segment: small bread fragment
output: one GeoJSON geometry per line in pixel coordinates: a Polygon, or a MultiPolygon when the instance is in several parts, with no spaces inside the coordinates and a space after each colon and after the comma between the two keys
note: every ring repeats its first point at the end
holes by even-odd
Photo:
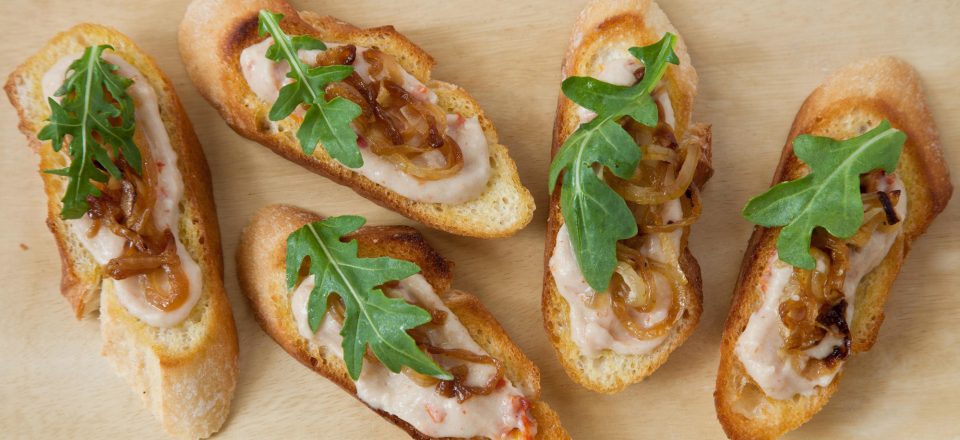
{"type": "MultiPolygon", "coordinates": [[[[330,380],[355,397],[357,388],[349,376],[342,358],[336,354],[309,344],[298,332],[291,308],[285,277],[286,241],[289,234],[306,224],[322,220],[317,214],[290,205],[270,205],[258,211],[243,231],[237,254],[238,274],[241,286],[261,327],[295,359],[330,380]]],[[[358,255],[365,258],[385,256],[415,262],[421,269],[421,273],[441,298],[467,329],[471,337],[492,356],[502,362],[506,378],[525,392],[532,403],[531,411],[538,424],[537,439],[569,439],[556,414],[546,403],[540,400],[540,371],[510,339],[506,332],[475,296],[452,288],[452,264],[437,253],[417,230],[406,226],[366,226],[344,238],[358,240],[358,255]]],[[[382,417],[404,430],[414,439],[430,439],[406,422],[382,410],[374,410],[382,417]]]]}
{"type": "Polygon", "coordinates": [[[53,234],[60,253],[62,270],[61,291],[79,319],[99,310],[104,355],[156,416],[167,433],[178,438],[206,438],[219,430],[228,415],[238,373],[236,328],[223,285],[223,269],[220,238],[208,167],[197,137],[170,81],[135,43],[114,29],[94,24],[80,24],[58,35],[11,74],[4,89],[20,117],[19,127],[38,156],[40,170],[64,167],[70,159],[64,152],[55,153],[48,141],[38,141],[37,135],[51,113],[40,79],[62,57],[82,54],[87,46],[109,44],[116,54],[135,67],[149,82],[158,96],[161,118],[178,158],[177,164],[185,185],[180,222],[180,239],[203,272],[203,290],[201,298],[185,321],[175,327],[162,329],[149,326],[132,315],[116,301],[113,281],[72,233],[60,215],[67,178],[41,172],[48,205],[47,224],[53,234]]]}
{"type": "Polygon", "coordinates": [[[308,12],[299,12],[283,0],[195,0],[189,6],[179,30],[180,53],[187,71],[197,88],[237,133],[262,144],[287,159],[350,188],[362,196],[430,227],[461,235],[484,238],[511,236],[530,222],[535,206],[529,191],[521,184],[515,163],[509,156],[506,147],[499,144],[497,133],[474,98],[459,86],[430,79],[430,71],[435,63],[432,57],[390,26],[361,29],[331,17],[308,12]],[[240,69],[239,57],[242,50],[264,38],[257,36],[258,12],[261,8],[283,14],[282,27],[291,35],[310,35],[321,40],[376,48],[395,57],[404,69],[437,93],[440,106],[448,112],[470,117],[477,116],[490,147],[492,174],[486,188],[478,198],[459,204],[427,203],[407,199],[330,158],[321,147],[311,157],[304,154],[295,135],[298,126],[289,119],[280,122],[278,131],[266,130],[264,126],[271,105],[258,98],[247,84],[240,69]]]}
{"type": "MultiPolygon", "coordinates": [[[[830,75],[803,103],[792,126],[772,184],[799,178],[806,167],[792,152],[793,139],[802,133],[845,139],[861,134],[886,119],[896,128],[906,133],[907,137],[896,173],[903,182],[909,197],[905,223],[900,235],[880,265],[864,278],[856,293],[854,317],[850,327],[853,353],[865,352],[875,344],[884,315],[883,308],[891,287],[914,240],[922,234],[949,201],[952,190],[936,127],[925,100],[918,74],[910,65],[896,58],[882,57],[858,62],[847,66],[830,75]]],[[[757,287],[776,248],[779,228],[765,228],[757,226],[746,251],[722,339],[721,357],[714,396],[718,417],[728,437],[735,439],[771,439],[797,428],[822,409],[837,388],[844,371],[839,372],[832,382],[809,396],[798,395],[789,400],[773,400],[749,379],[734,349],[751,316],[763,301],[763,293],[757,287]],[[743,415],[755,410],[754,418],[743,415]]]]}

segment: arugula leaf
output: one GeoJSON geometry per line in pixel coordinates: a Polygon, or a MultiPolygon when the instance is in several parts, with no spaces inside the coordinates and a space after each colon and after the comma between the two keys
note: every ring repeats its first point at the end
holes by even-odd
{"type": "Polygon", "coordinates": [[[358,380],[361,371],[365,352],[368,345],[379,360],[392,372],[399,372],[402,366],[407,366],[420,373],[447,380],[453,378],[419,348],[406,331],[429,322],[432,318],[427,311],[402,300],[388,297],[377,287],[387,282],[402,279],[419,272],[419,267],[413,263],[386,257],[374,258],[359,258],[357,241],[342,242],[341,237],[354,231],[365,223],[365,219],[357,216],[340,216],[305,225],[289,235],[287,241],[286,274],[287,288],[292,289],[296,286],[303,261],[309,257],[309,271],[315,278],[316,283],[308,301],[308,320],[312,330],[317,330],[326,311],[329,295],[336,294],[342,299],[345,307],[345,319],[341,331],[344,360],[351,378],[358,380]]]}
{"type": "Polygon", "coordinates": [[[87,196],[97,197],[102,193],[93,182],[106,183],[110,176],[121,180],[122,174],[115,162],[121,154],[138,175],[141,171],[141,157],[134,140],[135,121],[133,100],[125,91],[133,81],[114,72],[119,68],[101,59],[103,50],[113,48],[107,45],[98,45],[85,48],[83,55],[69,66],[65,81],[55,93],[56,97],[63,97],[62,103],[48,97],[51,114],[48,125],[44,126],[38,134],[38,140],[51,141],[53,150],[59,153],[68,135],[70,163],[66,168],[47,170],[43,172],[68,177],[68,184],[62,200],[61,219],[79,219],[88,209],[87,196]],[[120,125],[114,125],[118,119],[120,125]]]}
{"type": "Polygon", "coordinates": [[[551,164],[548,183],[552,194],[559,176],[563,172],[561,199],[561,211],[570,236],[577,262],[589,285],[597,292],[606,291],[617,263],[616,242],[636,235],[638,231],[635,219],[623,198],[600,179],[594,169],[595,164],[603,165],[616,176],[627,179],[633,175],[641,159],[641,150],[619,122],[624,117],[629,117],[643,125],[655,127],[659,118],[658,109],[650,94],[664,74],[669,64],[678,64],[679,60],[673,50],[676,35],[666,33],[660,41],[649,46],[631,48],[629,52],[643,63],[645,70],[642,80],[632,86],[627,87],[610,84],[590,77],[570,77],[562,82],[562,92],[572,101],[596,113],[596,118],[580,127],[567,138],[551,164]]]}
{"type": "Polygon", "coordinates": [[[854,235],[863,223],[863,208],[860,190],[860,175],[880,168],[889,174],[896,169],[906,138],[904,133],[891,127],[890,123],[885,120],[875,128],[859,136],[844,141],[808,135],[797,136],[793,142],[794,152],[798,158],[810,166],[811,172],[802,178],[777,184],[764,193],[751,199],[743,209],[742,214],[747,220],[764,227],[785,226],[780,232],[777,242],[777,251],[782,261],[803,269],[813,269],[817,265],[809,250],[813,229],[822,227],[833,236],[843,239],[854,235]]]}
{"type": "Polygon", "coordinates": [[[326,50],[326,45],[321,41],[305,35],[291,37],[284,33],[279,24],[284,16],[264,9],[259,12],[259,36],[272,35],[274,42],[266,51],[266,58],[276,62],[287,61],[291,71],[286,75],[294,81],[282,87],[268,115],[273,122],[285,119],[301,104],[308,109],[297,133],[297,137],[305,154],[312,155],[320,142],[330,156],[350,168],[359,168],[364,164],[357,142],[357,136],[349,124],[363,112],[358,105],[339,96],[330,101],[326,101],[324,88],[330,83],[343,80],[351,75],[354,71],[352,66],[341,65],[309,67],[303,63],[298,54],[298,50],[326,50]]]}

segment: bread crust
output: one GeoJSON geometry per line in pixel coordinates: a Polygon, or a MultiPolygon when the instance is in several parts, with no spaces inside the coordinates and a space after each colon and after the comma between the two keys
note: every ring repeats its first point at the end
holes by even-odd
{"type": "MultiPolygon", "coordinates": [[[[943,209],[951,196],[952,190],[936,127],[924,97],[918,74],[910,65],[896,58],[882,57],[853,63],[830,75],[803,103],[791,128],[772,184],[795,179],[806,173],[806,166],[793,154],[792,143],[796,135],[807,134],[846,138],[858,135],[887,118],[895,128],[908,134],[897,172],[904,182],[908,196],[908,213],[900,236],[880,265],[864,278],[856,294],[854,319],[851,325],[852,351],[857,353],[869,350],[876,341],[883,318],[883,307],[892,285],[913,242],[943,209]]],[[[736,397],[747,376],[733,350],[751,315],[760,305],[763,296],[756,288],[775,250],[779,228],[756,227],[749,242],[723,334],[715,400],[718,417],[728,437],[735,439],[756,439],[775,438],[800,426],[821,410],[838,387],[843,371],[827,386],[808,397],[798,396],[791,400],[781,402],[762,395],[763,416],[750,419],[735,410],[736,397]]]]}
{"type": "MultiPolygon", "coordinates": [[[[356,397],[356,388],[346,371],[342,358],[311,345],[299,335],[290,307],[288,291],[285,284],[286,237],[305,224],[322,220],[317,214],[290,205],[270,205],[258,211],[243,231],[237,254],[238,274],[242,290],[249,301],[255,317],[265,331],[294,358],[356,397]]],[[[417,230],[406,226],[366,226],[345,238],[358,240],[358,256],[365,257],[387,256],[414,262],[421,268],[421,273],[445,303],[464,325],[477,343],[492,356],[502,361],[506,377],[526,395],[532,404],[532,412],[538,423],[537,439],[569,439],[552,409],[540,399],[540,371],[512,341],[500,325],[475,296],[450,288],[452,277],[452,263],[437,253],[417,230]]],[[[370,408],[385,419],[401,428],[415,439],[430,439],[402,420],[384,411],[370,408]]]]}
{"type": "Polygon", "coordinates": [[[138,69],[156,91],[162,120],[178,157],[177,165],[185,186],[180,226],[185,246],[202,269],[204,286],[201,299],[185,324],[167,331],[186,331],[186,326],[200,326],[189,346],[179,346],[165,341],[156,331],[128,313],[113,297],[113,284],[87,251],[74,242],[65,222],[60,218],[61,198],[66,179],[42,172],[48,208],[47,224],[54,236],[61,258],[62,269],[61,292],[73,308],[78,319],[100,309],[103,353],[157,416],[166,432],[179,438],[205,438],[217,431],[228,415],[237,375],[237,345],[235,325],[223,285],[223,265],[219,232],[208,166],[192,126],[169,79],[159,70],[154,61],[128,38],[114,29],[94,24],[80,24],[58,35],[10,75],[4,90],[20,117],[19,129],[28,137],[29,146],[40,156],[40,170],[63,167],[69,159],[65,154],[53,152],[49,142],[38,141],[37,134],[50,112],[40,86],[40,78],[60,57],[81,53],[86,46],[109,43],[117,54],[138,69]]]}
{"type": "MultiPolygon", "coordinates": [[[[696,182],[700,188],[712,174],[710,128],[701,124],[691,124],[691,114],[697,83],[697,74],[690,61],[684,41],[656,3],[651,0],[591,0],[578,18],[562,67],[563,78],[586,75],[588,67],[599,51],[608,46],[625,40],[636,46],[653,44],[668,31],[678,36],[675,51],[681,63],[669,67],[664,79],[675,115],[677,140],[687,136],[698,136],[704,139],[704,155],[698,167],[696,182]]],[[[573,380],[590,390],[606,393],[615,393],[634,383],[642,381],[666,361],[670,353],[683,343],[697,325],[702,311],[702,285],[699,265],[687,247],[683,249],[680,265],[689,283],[690,291],[684,301],[688,304],[684,315],[664,342],[650,353],[641,355],[620,355],[607,351],[589,369],[585,367],[580,350],[572,340],[569,325],[569,306],[557,289],[549,265],[555,245],[557,232],[563,224],[559,203],[559,182],[551,197],[545,244],[542,308],[545,328],[564,369],[573,380]]],[[[575,104],[561,93],[558,102],[551,155],[555,155],[566,139],[579,125],[575,104]]]]}
{"type": "Polygon", "coordinates": [[[236,132],[267,147],[289,160],[351,189],[374,202],[433,228],[461,235],[485,238],[511,236],[529,223],[535,206],[529,191],[520,182],[515,163],[508,155],[506,147],[499,144],[495,129],[478,104],[466,91],[452,84],[431,80],[429,71],[435,63],[432,57],[390,26],[361,29],[336,19],[309,12],[299,12],[283,0],[194,0],[189,7],[179,30],[180,52],[187,71],[197,88],[236,132]],[[418,202],[403,197],[330,158],[321,147],[311,156],[305,155],[294,135],[298,127],[289,120],[278,122],[279,131],[273,132],[264,128],[265,117],[270,106],[255,96],[246,83],[239,66],[239,55],[244,48],[263,39],[257,35],[257,13],[261,8],[284,14],[281,27],[291,35],[305,34],[327,41],[348,43],[377,48],[396,57],[402,67],[437,93],[440,107],[468,116],[477,116],[490,146],[493,173],[485,191],[477,199],[456,205],[418,202]]]}

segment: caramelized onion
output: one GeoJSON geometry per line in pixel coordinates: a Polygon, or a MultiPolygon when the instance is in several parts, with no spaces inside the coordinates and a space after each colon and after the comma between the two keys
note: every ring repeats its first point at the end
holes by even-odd
{"type": "Polygon", "coordinates": [[[827,273],[826,284],[827,288],[824,291],[825,300],[832,303],[840,300],[843,296],[844,283],[846,276],[846,271],[849,266],[849,256],[850,250],[846,243],[837,238],[825,233],[818,233],[817,237],[823,244],[822,246],[828,249],[830,264],[827,273]]]}
{"type": "MultiPolygon", "coordinates": [[[[125,239],[134,247],[142,252],[146,252],[150,242],[163,241],[162,232],[156,230],[153,224],[151,214],[155,199],[152,187],[156,177],[150,171],[145,169],[143,177],[138,176],[124,160],[118,163],[125,180],[119,181],[112,178],[101,190],[101,195],[96,197],[88,196],[87,200],[89,209],[86,215],[93,221],[87,235],[91,237],[98,232],[99,228],[105,226],[116,235],[125,239]]],[[[165,243],[153,243],[155,248],[165,243]]]]}
{"type": "Polygon", "coordinates": [[[467,385],[467,378],[470,370],[466,364],[460,364],[449,369],[450,373],[455,377],[451,380],[441,380],[436,386],[437,393],[445,397],[455,397],[460,404],[475,395],[488,395],[497,389],[503,379],[503,369],[499,361],[487,355],[479,355],[463,349],[448,349],[426,344],[425,348],[428,353],[458,359],[466,362],[492,365],[496,369],[496,373],[489,378],[482,386],[467,385]]]}
{"type": "Polygon", "coordinates": [[[849,353],[851,344],[849,327],[846,321],[846,300],[843,290],[852,246],[863,247],[878,228],[898,223],[900,219],[893,208],[899,199],[900,191],[885,192],[876,190],[878,179],[884,176],[882,172],[875,172],[861,177],[862,200],[864,207],[864,220],[857,232],[847,240],[841,240],[821,230],[816,231],[812,240],[811,253],[819,263],[814,271],[795,269],[796,293],[792,299],[780,304],[780,317],[789,333],[786,342],[793,356],[801,356],[802,351],[818,345],[827,334],[832,333],[842,336],[842,344],[834,347],[829,355],[814,362],[808,362],[802,373],[810,377],[823,374],[835,368],[849,353]]]}
{"type": "Polygon", "coordinates": [[[608,184],[627,201],[634,213],[641,235],[617,243],[618,262],[607,294],[592,295],[590,306],[597,307],[609,303],[617,320],[635,338],[645,340],[661,337],[671,329],[684,306],[683,299],[688,283],[677,263],[667,264],[648,258],[639,249],[645,235],[656,234],[648,239],[658,240],[666,261],[676,261],[686,244],[687,228],[699,218],[702,206],[698,188],[693,183],[702,152],[702,137],[690,137],[678,146],[671,126],[662,121],[652,130],[627,118],[622,124],[642,150],[643,160],[631,179],[621,179],[609,173],[602,175],[608,184]],[[653,325],[646,327],[637,322],[632,312],[648,313],[656,309],[658,298],[656,291],[661,286],[656,277],[663,277],[671,290],[667,316],[653,325]],[[680,198],[684,214],[680,220],[664,222],[662,212],[664,203],[680,198]],[[676,239],[667,233],[683,229],[678,249],[672,242],[676,239]]]}
{"type": "Polygon", "coordinates": [[[681,294],[686,288],[686,279],[678,273],[679,269],[644,257],[641,253],[618,242],[618,265],[608,290],[609,294],[593,295],[609,297],[615,317],[628,332],[637,339],[645,340],[660,337],[670,329],[682,309],[681,294]],[[641,312],[651,312],[657,305],[655,273],[666,279],[671,289],[671,301],[666,317],[650,327],[642,327],[630,314],[631,309],[641,312]]]}
{"type": "MultiPolygon", "coordinates": [[[[104,268],[105,273],[112,278],[119,280],[135,277],[143,292],[146,301],[158,310],[169,311],[176,309],[185,303],[189,292],[189,281],[182,267],[178,252],[176,239],[169,229],[160,231],[154,223],[152,213],[155,204],[158,167],[148,149],[142,152],[142,166],[140,171],[135,170],[122,156],[113,158],[122,175],[120,179],[110,176],[106,183],[97,184],[100,195],[87,197],[88,209],[86,215],[92,222],[87,232],[89,237],[96,235],[105,226],[115,235],[124,239],[124,247],[121,255],[108,261],[104,268]]],[[[111,119],[112,124],[120,121],[111,119]]]]}
{"type": "Polygon", "coordinates": [[[145,298],[148,303],[161,310],[167,311],[174,310],[184,303],[188,295],[189,282],[182,268],[177,249],[176,239],[168,229],[163,236],[164,243],[161,251],[157,253],[152,249],[146,253],[141,252],[132,247],[128,246],[123,255],[109,261],[106,266],[106,272],[112,278],[119,280],[137,276],[144,291],[145,298]],[[163,280],[167,281],[165,286],[163,280]]]}
{"type": "MultiPolygon", "coordinates": [[[[327,308],[329,314],[338,324],[342,326],[345,318],[345,311],[342,299],[338,294],[330,294],[327,299],[328,303],[327,308]]],[[[364,354],[364,359],[370,362],[377,362],[378,360],[368,347],[364,354]]]]}
{"type": "Polygon", "coordinates": [[[661,161],[676,165],[678,162],[678,156],[676,150],[656,144],[647,144],[641,146],[643,160],[648,161],[661,161]]]}
{"type": "MultiPolygon", "coordinates": [[[[440,167],[431,167],[420,165],[415,162],[409,156],[401,154],[385,154],[384,157],[396,164],[400,170],[408,174],[423,180],[436,180],[445,178],[456,174],[463,168],[463,161],[462,152],[456,142],[449,138],[445,138],[443,145],[439,150],[444,160],[445,164],[440,167]]],[[[378,151],[378,146],[374,146],[374,151],[378,151]]]]}
{"type": "MultiPolygon", "coordinates": [[[[361,115],[352,122],[361,139],[361,144],[369,147],[372,152],[395,164],[400,171],[421,180],[436,180],[446,178],[459,173],[463,166],[463,155],[460,146],[447,133],[446,113],[438,105],[414,97],[402,87],[405,79],[403,70],[394,58],[376,49],[367,49],[362,54],[363,60],[369,64],[368,73],[372,81],[367,81],[355,73],[343,81],[329,84],[325,92],[329,100],[339,96],[360,105],[361,115]]],[[[339,46],[318,57],[316,61],[319,65],[350,64],[355,60],[356,50],[355,46],[339,46]]]]}
{"type": "Polygon", "coordinates": [[[422,387],[429,387],[436,386],[442,381],[435,377],[419,373],[412,369],[404,365],[401,369],[401,373],[408,377],[412,381],[418,385],[422,387]]]}
{"type": "MultiPolygon", "coordinates": [[[[678,229],[690,226],[698,220],[702,210],[702,203],[699,192],[696,184],[691,183],[687,191],[689,209],[685,209],[685,213],[682,219],[664,224],[657,222],[645,222],[639,226],[643,233],[665,233],[672,232],[678,229]]],[[[645,207],[651,205],[640,205],[645,207]]]]}
{"type": "Polygon", "coordinates": [[[136,198],[136,189],[132,183],[128,180],[124,180],[121,184],[121,191],[120,204],[121,211],[126,218],[130,218],[133,217],[136,198]]]}
{"type": "Polygon", "coordinates": [[[798,370],[804,377],[812,378],[829,372],[848,354],[850,343],[850,332],[845,320],[844,312],[846,305],[843,289],[847,269],[849,265],[849,243],[836,238],[818,229],[812,239],[811,253],[817,262],[815,270],[794,269],[793,275],[787,287],[790,298],[780,304],[779,313],[782,323],[787,330],[784,347],[788,356],[795,357],[798,370]],[[829,355],[822,359],[811,359],[804,352],[820,344],[829,334],[840,335],[842,342],[840,346],[835,346],[829,355]]]}
{"type": "Polygon", "coordinates": [[[345,314],[344,305],[342,299],[337,295],[329,295],[328,298],[328,309],[331,313],[333,318],[338,324],[342,325],[344,320],[345,314]]]}
{"type": "Polygon", "coordinates": [[[341,45],[343,46],[329,47],[323,51],[319,52],[315,60],[314,64],[318,66],[343,65],[352,65],[356,58],[356,45],[341,45]]]}
{"type": "MultiPolygon", "coordinates": [[[[611,289],[614,295],[619,295],[624,298],[624,303],[629,306],[644,311],[652,309],[656,303],[656,298],[653,294],[652,290],[654,286],[649,283],[630,265],[623,261],[618,261],[615,272],[620,279],[616,289],[611,289]]],[[[649,271],[641,271],[646,273],[649,271]]]]}
{"type": "Polygon", "coordinates": [[[612,178],[610,184],[624,199],[630,202],[645,205],[657,205],[681,197],[693,181],[699,161],[702,147],[699,143],[699,138],[689,137],[680,147],[684,158],[681,166],[675,177],[660,188],[656,186],[639,186],[631,180],[612,178]]]}
{"type": "Polygon", "coordinates": [[[867,210],[864,215],[864,220],[857,232],[847,240],[847,243],[858,248],[862,248],[868,242],[870,238],[880,225],[884,222],[885,218],[882,208],[873,208],[867,210]]]}
{"type": "Polygon", "coordinates": [[[895,209],[896,204],[899,202],[900,190],[895,190],[890,192],[878,191],[862,194],[862,200],[865,211],[865,222],[867,217],[874,214],[878,211],[883,212],[885,223],[889,226],[894,225],[900,222],[900,218],[895,209]]]}
{"type": "Polygon", "coordinates": [[[629,312],[628,308],[623,297],[619,295],[611,295],[613,312],[620,323],[634,337],[641,340],[647,340],[657,338],[666,334],[670,329],[679,315],[681,308],[679,290],[683,288],[678,279],[668,273],[662,273],[668,278],[672,293],[672,299],[668,311],[667,316],[662,320],[650,327],[643,327],[633,319],[629,312]]]}
{"type": "MultiPolygon", "coordinates": [[[[878,192],[877,194],[883,208],[886,218],[887,224],[891,225],[899,223],[900,219],[894,208],[894,203],[889,193],[883,192],[878,192]]],[[[894,191],[897,198],[899,197],[899,191],[894,191]]]]}
{"type": "Polygon", "coordinates": [[[831,368],[835,366],[849,354],[851,343],[850,332],[848,324],[846,321],[846,312],[847,304],[845,299],[842,299],[833,306],[824,305],[821,309],[816,322],[824,328],[834,328],[844,336],[843,341],[840,347],[835,346],[830,354],[822,360],[826,367],[831,368]]]}
{"type": "Polygon", "coordinates": [[[430,325],[438,326],[442,326],[446,321],[447,316],[447,312],[437,309],[432,309],[432,308],[427,311],[431,314],[431,320],[430,325]]]}

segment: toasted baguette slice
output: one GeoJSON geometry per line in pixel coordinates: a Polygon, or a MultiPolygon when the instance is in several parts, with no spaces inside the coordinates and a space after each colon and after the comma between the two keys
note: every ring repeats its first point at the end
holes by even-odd
{"type": "Polygon", "coordinates": [[[431,227],[461,235],[485,238],[511,236],[530,222],[535,205],[529,191],[521,184],[516,167],[505,146],[499,144],[495,129],[478,104],[466,91],[452,84],[431,80],[430,71],[434,64],[433,58],[390,26],[367,29],[361,29],[336,19],[307,12],[298,12],[283,0],[194,0],[189,7],[179,31],[180,52],[189,75],[200,92],[220,113],[230,126],[241,135],[264,145],[283,157],[350,188],[368,199],[431,227]],[[261,8],[285,14],[281,26],[291,35],[305,34],[330,42],[347,43],[376,48],[397,58],[402,67],[433,90],[439,96],[439,105],[448,112],[478,117],[490,147],[492,174],[484,192],[474,200],[458,204],[427,203],[410,200],[354,171],[329,157],[323,148],[317,148],[313,156],[305,155],[295,136],[298,125],[290,119],[281,122],[276,133],[264,128],[270,105],[257,97],[248,86],[240,69],[239,56],[243,49],[263,39],[257,35],[258,12],[261,8]]]}
{"type": "MultiPolygon", "coordinates": [[[[241,288],[249,300],[255,316],[263,329],[293,357],[356,397],[355,385],[348,375],[342,358],[308,343],[298,332],[291,310],[288,291],[285,284],[286,239],[290,233],[308,223],[322,220],[320,216],[302,209],[285,205],[272,205],[261,209],[244,229],[237,255],[238,272],[241,288]]],[[[540,371],[510,339],[506,332],[475,296],[450,288],[452,280],[451,264],[428,245],[417,230],[404,226],[363,227],[346,238],[358,240],[360,257],[375,257],[384,256],[411,261],[419,265],[421,273],[466,328],[474,340],[493,357],[501,361],[505,371],[505,377],[525,393],[532,403],[531,411],[538,424],[537,439],[568,439],[568,435],[561,426],[556,413],[540,399],[540,371]]],[[[382,410],[374,410],[382,417],[404,430],[413,438],[430,439],[402,420],[382,410]]]]}
{"type": "Polygon", "coordinates": [[[99,308],[104,354],[154,413],[168,434],[182,438],[205,438],[217,431],[227,417],[237,377],[237,342],[235,325],[223,285],[223,268],[220,239],[208,168],[200,145],[172,85],[153,60],[129,39],[114,29],[92,24],[81,24],[57,36],[10,75],[5,87],[7,95],[20,115],[20,128],[39,157],[39,170],[65,167],[70,158],[64,153],[55,153],[50,143],[38,141],[37,134],[51,113],[40,80],[54,63],[66,56],[79,56],[87,46],[102,44],[111,44],[115,53],[139,70],[156,92],[162,119],[177,157],[185,188],[179,225],[181,242],[203,271],[203,294],[189,317],[177,327],[160,329],[149,326],[128,313],[115,298],[113,280],[105,276],[102,268],[71,232],[60,216],[62,205],[60,200],[67,184],[67,178],[41,172],[48,208],[47,224],[53,234],[60,252],[62,268],[61,291],[80,319],[99,308]]]}
{"type": "MultiPolygon", "coordinates": [[[[938,133],[924,97],[918,74],[905,62],[890,57],[873,59],[852,64],[832,74],[808,97],[798,112],[786,142],[773,184],[798,178],[806,172],[806,166],[793,154],[792,145],[796,135],[809,134],[845,139],[861,134],[886,119],[895,127],[908,135],[896,172],[903,182],[908,196],[907,216],[902,232],[881,264],[863,279],[856,293],[854,317],[850,327],[853,353],[870,350],[876,341],[880,325],[884,318],[883,307],[892,285],[913,242],[945,207],[952,193],[948,170],[942,155],[938,133]]],[[[739,399],[742,387],[750,381],[734,351],[737,341],[755,310],[759,308],[763,300],[762,293],[757,287],[775,249],[779,228],[756,227],[749,242],[723,335],[715,396],[717,415],[727,435],[735,439],[766,439],[775,438],[802,425],[822,408],[837,389],[842,370],[827,387],[819,388],[810,397],[796,396],[790,400],[772,400],[754,385],[746,399],[739,399]],[[750,419],[739,410],[756,408],[759,415],[750,419]]]]}
{"type": "MultiPolygon", "coordinates": [[[[652,44],[668,32],[678,35],[675,51],[680,63],[669,67],[664,79],[676,119],[676,136],[678,140],[692,136],[699,137],[704,147],[695,182],[701,187],[712,173],[710,166],[710,128],[701,124],[691,124],[691,115],[697,84],[697,77],[683,40],[658,5],[651,0],[591,0],[578,18],[562,67],[562,77],[595,75],[596,60],[605,48],[616,45],[641,46],[652,44]]],[[[630,384],[642,381],[664,363],[671,352],[684,342],[698,323],[702,309],[702,291],[699,265],[688,249],[683,249],[680,263],[689,285],[685,311],[664,342],[648,354],[622,355],[609,350],[596,358],[586,357],[571,338],[569,305],[557,289],[548,264],[555,248],[557,232],[564,223],[560,208],[559,182],[550,202],[545,251],[542,306],[546,331],[567,374],[575,381],[593,391],[611,393],[620,391],[630,384]]],[[[553,137],[552,156],[556,154],[564,142],[580,125],[576,105],[560,93],[553,137]]]]}

